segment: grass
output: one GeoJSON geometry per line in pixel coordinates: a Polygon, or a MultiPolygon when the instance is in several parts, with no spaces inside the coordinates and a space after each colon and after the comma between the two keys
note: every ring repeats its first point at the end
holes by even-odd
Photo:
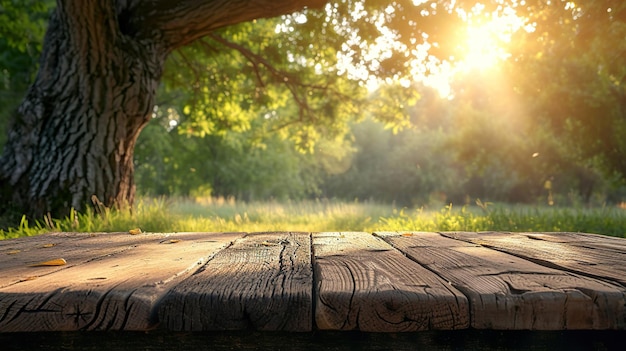
{"type": "Polygon", "coordinates": [[[427,211],[423,209],[397,209],[390,205],[367,202],[347,202],[328,200],[285,202],[244,202],[221,198],[198,201],[179,199],[145,199],[140,200],[132,213],[125,211],[107,211],[102,215],[97,215],[90,211],[81,214],[75,212],[65,219],[46,219],[29,223],[24,217],[18,227],[0,231],[0,239],[28,236],[60,231],[81,232],[122,232],[137,228],[147,232],[183,232],[187,231],[220,232],[238,231],[249,232],[274,231],[478,231],[490,230],[501,231],[540,231],[544,232],[559,231],[584,232],[626,237],[626,210],[615,207],[607,207],[591,209],[493,205],[477,202],[478,206],[470,206],[458,208],[449,205],[438,211],[427,211]]]}
{"type": "Polygon", "coordinates": [[[419,211],[407,215],[402,211],[395,216],[381,219],[383,223],[394,230],[425,231],[500,231],[523,232],[576,232],[593,233],[621,237],[626,237],[626,210],[618,208],[611,208],[607,207],[590,209],[575,208],[513,206],[498,206],[490,208],[478,207],[464,207],[455,211],[449,206],[437,213],[426,214],[419,211]]]}

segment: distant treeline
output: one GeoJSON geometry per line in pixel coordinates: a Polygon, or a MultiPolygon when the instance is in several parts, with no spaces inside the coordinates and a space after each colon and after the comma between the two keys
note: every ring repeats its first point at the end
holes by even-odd
{"type": "Polygon", "coordinates": [[[186,135],[157,122],[147,127],[138,142],[136,158],[137,185],[140,192],[147,195],[206,196],[233,196],[239,200],[294,199],[321,197],[348,200],[372,200],[406,206],[424,206],[436,208],[451,202],[457,204],[473,203],[478,199],[485,201],[566,205],[598,205],[626,200],[626,192],[619,181],[604,176],[600,171],[563,160],[555,160],[552,156],[524,146],[541,143],[537,140],[528,140],[516,145],[513,138],[501,138],[502,144],[492,141],[488,131],[498,134],[499,130],[490,127],[492,121],[478,119],[461,124],[451,115],[430,116],[432,109],[420,117],[414,115],[415,126],[395,133],[380,123],[369,119],[353,124],[346,137],[338,141],[319,140],[313,153],[299,152],[290,141],[269,134],[262,142],[250,143],[245,134],[233,134],[226,137],[207,136],[203,138],[186,135]],[[468,139],[464,127],[486,132],[483,140],[468,139]]]}

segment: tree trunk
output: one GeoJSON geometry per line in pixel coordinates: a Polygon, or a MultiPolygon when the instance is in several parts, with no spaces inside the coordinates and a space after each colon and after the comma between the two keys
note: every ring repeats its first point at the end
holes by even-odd
{"type": "Polygon", "coordinates": [[[133,148],[141,130],[151,117],[156,91],[165,57],[155,46],[142,45],[107,27],[114,20],[112,11],[104,15],[101,24],[90,23],[91,11],[98,11],[101,15],[103,9],[96,6],[89,7],[81,4],[79,8],[67,9],[60,6],[50,20],[42,54],[40,71],[19,108],[0,162],[1,207],[39,218],[49,212],[54,216],[65,216],[72,207],[81,211],[93,196],[108,206],[132,203],[135,191],[133,183],[133,148]],[[84,26],[90,30],[76,30],[76,26],[84,26]],[[81,13],[68,13],[71,9],[81,13]]]}

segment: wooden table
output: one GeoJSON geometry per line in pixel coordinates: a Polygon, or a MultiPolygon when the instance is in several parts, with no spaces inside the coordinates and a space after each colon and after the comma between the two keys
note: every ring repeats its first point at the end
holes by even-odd
{"type": "Polygon", "coordinates": [[[127,233],[58,233],[26,238],[0,241],[0,332],[111,330],[145,331],[157,328],[174,331],[247,330],[274,331],[355,330],[371,332],[405,332],[427,330],[487,329],[506,330],[626,330],[626,239],[578,233],[423,233],[419,232],[367,233],[145,233],[134,235],[127,233]],[[62,258],[66,261],[64,265],[37,265],[43,262],[62,258]]]}
{"type": "Polygon", "coordinates": [[[548,233],[454,232],[438,233],[404,232],[358,233],[351,232],[309,233],[264,233],[60,233],[0,241],[0,332],[123,331],[265,331],[318,332],[322,331],[403,332],[438,330],[589,330],[622,331],[626,329],[626,239],[579,233],[548,233]]]}

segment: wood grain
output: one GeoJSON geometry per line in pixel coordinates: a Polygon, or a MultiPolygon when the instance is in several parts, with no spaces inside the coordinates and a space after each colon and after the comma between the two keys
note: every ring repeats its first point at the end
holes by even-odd
{"type": "Polygon", "coordinates": [[[436,233],[395,233],[376,233],[412,259],[418,262],[448,281],[466,295],[470,302],[472,320],[471,324],[473,328],[506,329],[556,330],[569,329],[624,329],[626,325],[626,292],[613,284],[543,266],[515,256],[465,241],[448,238],[436,233]]]}
{"type": "Polygon", "coordinates": [[[413,331],[435,329],[457,329],[466,328],[469,324],[468,304],[465,296],[430,272],[401,254],[381,240],[367,233],[313,233],[313,240],[316,293],[316,305],[315,318],[318,328],[329,330],[353,330],[385,332],[413,331]]]}
{"type": "Polygon", "coordinates": [[[243,235],[235,233],[211,234],[203,233],[151,234],[130,235],[126,233],[106,234],[57,234],[3,243],[3,249],[24,250],[17,253],[0,255],[0,263],[3,267],[0,292],[0,331],[6,332],[29,331],[104,330],[146,330],[152,328],[155,322],[153,314],[154,303],[171,285],[193,273],[215,253],[243,235]],[[64,257],[68,265],[56,267],[28,267],[29,262],[43,261],[47,257],[64,257]],[[40,243],[57,243],[42,250],[40,243]]]}
{"type": "Polygon", "coordinates": [[[32,332],[102,330],[219,331],[227,330],[292,331],[332,330],[341,331],[395,332],[425,330],[489,329],[502,330],[626,330],[626,239],[578,233],[430,233],[408,232],[354,233],[283,233],[153,233],[133,235],[126,233],[59,233],[0,241],[0,332],[32,332]],[[32,266],[37,263],[61,258],[67,263],[59,266],[32,266]]]}
{"type": "Polygon", "coordinates": [[[220,252],[199,271],[176,286],[164,297],[159,306],[158,312],[162,327],[171,330],[193,331],[212,330],[238,330],[247,329],[281,331],[312,331],[312,278],[310,233],[261,233],[249,235],[237,241],[229,248],[220,252]]]}
{"type": "Polygon", "coordinates": [[[452,232],[442,234],[452,238],[470,242],[501,251],[553,268],[572,272],[613,282],[626,288],[626,240],[621,238],[579,233],[513,233],[491,232],[470,233],[462,232],[452,232]]]}

